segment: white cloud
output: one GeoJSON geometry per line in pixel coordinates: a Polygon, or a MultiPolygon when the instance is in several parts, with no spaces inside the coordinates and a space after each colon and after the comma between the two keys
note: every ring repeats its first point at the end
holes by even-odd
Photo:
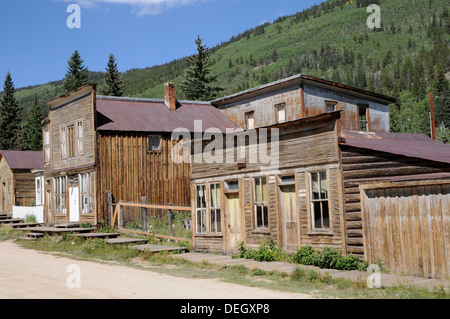
{"type": "Polygon", "coordinates": [[[89,8],[98,7],[102,4],[110,4],[127,5],[131,6],[133,12],[135,12],[138,16],[142,16],[152,14],[152,15],[159,14],[165,10],[176,7],[180,7],[202,2],[207,0],[58,0],[61,1],[75,3],[79,4],[82,8],[89,8]]]}

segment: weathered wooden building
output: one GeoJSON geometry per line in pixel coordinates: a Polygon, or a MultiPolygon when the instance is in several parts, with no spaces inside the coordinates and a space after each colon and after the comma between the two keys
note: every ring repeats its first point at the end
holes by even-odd
{"type": "Polygon", "coordinates": [[[35,177],[31,170],[35,169],[42,168],[43,162],[43,156],[41,151],[20,151],[2,150],[0,153],[0,212],[10,212],[13,210],[13,206],[29,206],[35,203],[35,177]]]}
{"type": "Polygon", "coordinates": [[[176,100],[174,84],[165,85],[165,100],[96,96],[96,84],[87,84],[47,102],[49,106],[49,115],[43,122],[44,156],[44,172],[46,199],[46,219],[49,224],[64,222],[88,222],[95,224],[106,219],[107,193],[111,193],[113,201],[140,202],[142,196],[146,196],[148,203],[190,205],[190,161],[172,161],[172,148],[178,143],[178,139],[172,139],[172,133],[178,129],[187,133],[189,138],[198,130],[199,134],[211,127],[222,129],[238,127],[223,114],[208,103],[176,100]]]}
{"type": "Polygon", "coordinates": [[[285,250],[292,252],[302,245],[308,244],[315,248],[333,247],[371,261],[381,259],[390,270],[439,278],[450,273],[450,213],[449,209],[450,163],[450,146],[435,141],[423,135],[389,133],[388,104],[392,99],[303,76],[298,76],[213,101],[215,105],[237,122],[245,131],[227,135],[224,140],[233,140],[234,144],[212,158],[204,149],[213,142],[205,141],[202,149],[197,148],[194,154],[203,153],[204,162],[192,164],[193,243],[196,251],[215,251],[229,254],[237,251],[237,245],[241,240],[249,247],[257,247],[261,241],[276,240],[285,250]],[[277,166],[268,160],[251,161],[251,155],[261,149],[277,148],[279,156],[277,166]],[[327,86],[331,92],[312,90],[310,80],[327,86]],[[365,119],[355,115],[360,105],[368,105],[365,119]],[[339,110],[326,109],[328,99],[332,94],[339,110]],[[266,131],[277,132],[273,138],[259,134],[266,131]],[[314,91],[321,97],[305,98],[314,91]],[[286,107],[280,113],[278,106],[286,107]],[[337,99],[336,87],[340,91],[337,99]],[[296,115],[297,109],[304,110],[296,115]]]}

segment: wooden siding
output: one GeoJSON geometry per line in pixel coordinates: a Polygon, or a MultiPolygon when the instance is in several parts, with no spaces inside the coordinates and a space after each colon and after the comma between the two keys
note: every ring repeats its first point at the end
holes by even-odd
{"type": "Polygon", "coordinates": [[[363,203],[365,250],[367,259],[371,262],[381,258],[383,265],[393,272],[399,272],[419,276],[442,278],[450,273],[450,183],[444,184],[423,184],[416,182],[411,182],[399,187],[387,187],[382,185],[375,189],[365,189],[361,191],[363,203]]]}
{"type": "Polygon", "coordinates": [[[364,259],[363,227],[361,211],[361,206],[360,185],[364,183],[385,179],[389,177],[402,176],[450,171],[450,167],[447,165],[414,158],[410,158],[398,155],[367,150],[341,145],[342,157],[343,181],[345,194],[344,196],[347,249],[347,253],[352,253],[364,259]]]}
{"type": "Polygon", "coordinates": [[[13,174],[14,184],[14,205],[21,206],[31,206],[35,201],[36,192],[35,191],[35,174],[31,173],[30,170],[15,170],[13,174]]]}
{"type": "Polygon", "coordinates": [[[172,147],[178,142],[170,140],[170,135],[163,135],[161,141],[161,151],[148,151],[150,133],[134,132],[97,132],[97,154],[98,158],[97,169],[97,181],[98,215],[99,219],[107,220],[106,215],[106,191],[112,192],[114,202],[122,201],[135,202],[141,202],[141,197],[146,196],[148,203],[157,204],[167,204],[190,205],[190,191],[189,187],[190,169],[190,163],[175,164],[171,159],[172,147]]]}
{"type": "Polygon", "coordinates": [[[0,207],[1,207],[0,211],[4,212],[7,211],[12,211],[12,206],[14,205],[13,194],[13,173],[9,167],[5,159],[2,157],[0,164],[0,207]],[[8,182],[12,183],[11,184],[11,201],[9,204],[8,197],[8,182]]]}

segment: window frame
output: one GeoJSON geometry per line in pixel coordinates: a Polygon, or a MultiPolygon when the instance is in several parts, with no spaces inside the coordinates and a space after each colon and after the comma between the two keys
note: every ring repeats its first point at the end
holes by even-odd
{"type": "Polygon", "coordinates": [[[66,176],[57,176],[59,177],[54,177],[54,185],[55,215],[66,215],[67,213],[67,181],[66,176]]]}
{"type": "Polygon", "coordinates": [[[198,235],[206,235],[208,230],[207,227],[207,205],[208,201],[207,194],[207,189],[206,184],[198,184],[200,185],[195,185],[195,197],[196,201],[195,212],[195,234],[198,235]],[[204,198],[204,207],[199,207],[199,188],[203,188],[204,198]],[[202,230],[204,224],[204,231],[199,231],[199,225],[201,225],[202,230]],[[199,220],[199,212],[201,217],[199,220]],[[200,224],[199,223],[200,220],[200,224]]]}
{"type": "Polygon", "coordinates": [[[157,134],[152,134],[148,136],[148,152],[160,153],[161,152],[162,136],[157,134]],[[151,140],[154,138],[158,138],[159,140],[159,144],[157,149],[151,149],[151,140]]]}
{"type": "Polygon", "coordinates": [[[281,103],[274,105],[275,113],[276,124],[277,123],[282,123],[287,121],[286,110],[286,103],[284,102],[282,103],[281,103]],[[282,109],[283,109],[284,117],[284,119],[282,120],[280,120],[279,115],[279,110],[282,109]]]}
{"type": "Polygon", "coordinates": [[[79,173],[80,201],[81,205],[80,206],[81,214],[89,214],[93,212],[92,197],[92,185],[91,174],[92,173],[89,172],[85,173],[79,173]]]}
{"type": "Polygon", "coordinates": [[[256,111],[253,110],[245,112],[245,125],[246,129],[254,129],[256,127],[255,122],[255,112],[256,111]],[[249,122],[249,117],[250,113],[252,115],[253,125],[254,126],[250,127],[249,122]]]}
{"type": "Polygon", "coordinates": [[[43,133],[44,139],[44,148],[43,146],[44,154],[44,163],[46,163],[50,162],[50,131],[48,127],[47,127],[45,128],[44,129],[44,135],[43,133]]]}
{"type": "Polygon", "coordinates": [[[209,227],[210,225],[209,233],[215,235],[222,234],[222,220],[221,216],[222,208],[222,193],[221,191],[222,187],[220,182],[213,182],[208,184],[209,192],[209,227]],[[218,195],[216,192],[216,203],[213,203],[213,198],[212,194],[213,188],[217,192],[218,189],[218,195]],[[213,224],[214,221],[214,226],[213,224]]]}
{"type": "Polygon", "coordinates": [[[269,207],[268,192],[268,176],[260,176],[258,177],[253,177],[253,187],[252,191],[253,199],[252,197],[253,203],[253,214],[254,216],[253,221],[255,230],[263,230],[267,231],[270,227],[269,207]],[[260,196],[261,201],[258,201],[257,188],[257,180],[263,181],[261,180],[265,179],[265,187],[266,193],[263,197],[264,192],[263,187],[261,182],[260,187],[261,191],[260,196]],[[258,220],[258,209],[259,205],[262,208],[260,209],[261,215],[261,226],[259,225],[258,220]]]}
{"type": "Polygon", "coordinates": [[[309,193],[308,200],[310,213],[309,211],[310,226],[309,228],[311,233],[332,233],[332,211],[330,194],[329,173],[329,169],[317,169],[319,170],[309,171],[308,174],[308,189],[309,193]],[[318,182],[319,192],[319,199],[314,199],[313,190],[313,174],[318,174],[319,178],[318,182]],[[321,211],[321,227],[316,227],[315,222],[315,213],[314,204],[319,202],[319,206],[321,211]],[[325,174],[326,184],[327,198],[321,198],[321,191],[320,193],[321,181],[320,176],[321,172],[325,174]],[[323,207],[322,203],[327,202],[328,214],[328,227],[323,227],[324,225],[323,207]]]}
{"type": "Polygon", "coordinates": [[[337,101],[327,100],[325,102],[325,113],[329,113],[333,112],[337,110],[338,103],[337,101]],[[329,111],[328,108],[329,105],[333,105],[333,111],[329,111]]]}
{"type": "Polygon", "coordinates": [[[72,125],[68,125],[66,128],[67,132],[67,158],[71,158],[75,156],[75,146],[74,139],[75,137],[74,132],[75,128],[73,124],[72,125]]]}
{"type": "Polygon", "coordinates": [[[357,105],[358,119],[358,130],[361,131],[365,132],[369,132],[370,128],[369,125],[369,106],[367,105],[359,104],[357,105]],[[361,112],[362,108],[364,111],[365,120],[361,120],[361,112]],[[365,122],[365,129],[366,130],[362,129],[361,123],[364,122],[365,122]]]}
{"type": "Polygon", "coordinates": [[[67,140],[66,127],[64,126],[60,128],[60,139],[61,157],[62,159],[66,159],[67,157],[67,140]]]}
{"type": "Polygon", "coordinates": [[[83,122],[84,121],[80,120],[76,122],[76,127],[77,145],[77,153],[78,155],[82,155],[84,154],[83,151],[83,143],[84,129],[83,122]]]}

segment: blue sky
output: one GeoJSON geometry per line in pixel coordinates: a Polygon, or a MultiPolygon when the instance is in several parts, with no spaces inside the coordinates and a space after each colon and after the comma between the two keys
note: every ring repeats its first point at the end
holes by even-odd
{"type": "Polygon", "coordinates": [[[247,29],[267,21],[271,22],[279,16],[293,14],[320,2],[320,0],[158,0],[7,0],[0,3],[0,29],[2,33],[0,39],[0,82],[2,86],[6,72],[10,71],[16,88],[63,79],[67,68],[67,61],[74,50],[79,50],[86,66],[93,71],[104,71],[109,53],[113,53],[116,57],[120,71],[162,64],[195,53],[196,47],[194,41],[198,33],[208,47],[212,47],[247,29]],[[81,9],[81,29],[68,28],[66,22],[71,13],[66,8],[73,3],[79,4],[81,9]]]}

